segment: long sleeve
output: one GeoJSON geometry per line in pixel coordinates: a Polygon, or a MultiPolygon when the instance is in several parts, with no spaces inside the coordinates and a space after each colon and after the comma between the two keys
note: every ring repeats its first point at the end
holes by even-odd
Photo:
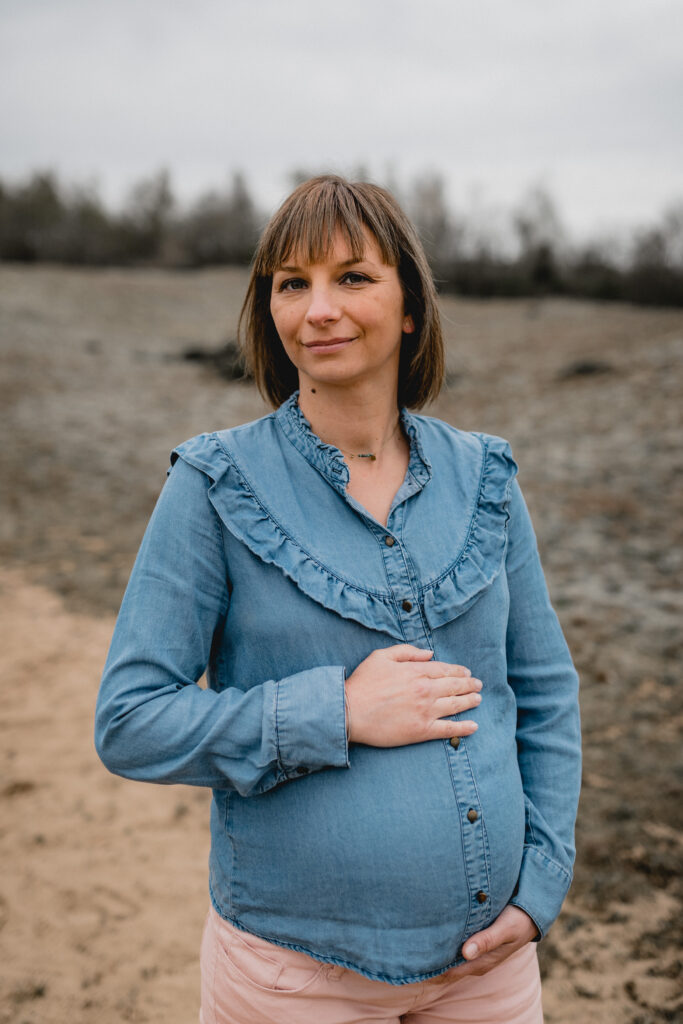
{"type": "Polygon", "coordinates": [[[578,679],[559,622],[552,607],[540,562],[533,528],[519,486],[515,483],[511,494],[507,573],[510,603],[507,636],[508,679],[516,695],[518,760],[525,794],[526,824],[524,853],[516,893],[510,902],[528,912],[543,935],[557,916],[571,882],[575,852],[574,829],[581,775],[580,725],[578,701],[578,679]]]}
{"type": "Polygon", "coordinates": [[[179,458],[169,476],[143,538],[118,617],[99,692],[95,726],[96,751],[110,771],[132,779],[162,783],[181,783],[235,790],[245,796],[263,792],[281,783],[324,767],[348,767],[344,698],[345,669],[340,665],[319,667],[241,689],[238,681],[219,692],[196,685],[212,658],[216,635],[229,612],[230,588],[220,521],[208,497],[211,479],[179,458]]]}

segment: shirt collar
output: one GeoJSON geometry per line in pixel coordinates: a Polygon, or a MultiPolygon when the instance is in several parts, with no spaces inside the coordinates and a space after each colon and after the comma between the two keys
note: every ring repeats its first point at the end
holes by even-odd
{"type": "MultiPolygon", "coordinates": [[[[275,416],[282,430],[290,441],[309,463],[313,466],[339,491],[343,494],[349,481],[349,472],[342,453],[338,448],[321,440],[313,431],[298,404],[299,391],[295,391],[276,411],[275,416]]],[[[431,465],[424,451],[421,434],[419,418],[410,414],[405,407],[400,410],[400,419],[410,445],[410,450],[408,471],[422,488],[432,476],[431,465]]]]}

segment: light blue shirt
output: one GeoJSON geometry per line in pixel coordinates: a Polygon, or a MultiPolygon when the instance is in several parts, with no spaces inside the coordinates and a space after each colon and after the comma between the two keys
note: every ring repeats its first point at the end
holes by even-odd
{"type": "Polygon", "coordinates": [[[241,427],[193,438],[174,450],[169,476],[146,531],[121,608],[101,684],[96,720],[96,747],[108,769],[131,779],[212,787],[210,895],[219,914],[252,934],[396,985],[426,979],[462,962],[461,946],[471,934],[489,925],[509,902],[526,910],[543,935],[557,915],[570,884],[574,854],[573,832],[580,780],[580,744],[576,673],[547,592],[532,528],[507,442],[497,437],[463,432],[435,419],[401,412],[410,447],[409,467],[384,527],[345,491],[349,477],[342,453],[314,436],[293,395],[278,411],[241,427]],[[375,649],[405,642],[433,650],[436,660],[466,665],[483,683],[482,704],[463,715],[478,721],[478,732],[458,741],[436,740],[390,749],[346,743],[344,678],[375,649]],[[209,689],[195,685],[206,669],[209,689]]]}

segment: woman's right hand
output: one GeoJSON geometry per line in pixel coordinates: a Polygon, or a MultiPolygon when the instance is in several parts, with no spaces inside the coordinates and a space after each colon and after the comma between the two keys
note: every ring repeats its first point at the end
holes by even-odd
{"type": "Polygon", "coordinates": [[[434,652],[409,645],[396,645],[374,651],[360,663],[346,681],[349,741],[380,747],[398,746],[435,739],[469,736],[478,729],[476,723],[470,720],[454,721],[447,717],[476,707],[481,701],[482,682],[474,678],[466,667],[431,661],[434,652]]]}

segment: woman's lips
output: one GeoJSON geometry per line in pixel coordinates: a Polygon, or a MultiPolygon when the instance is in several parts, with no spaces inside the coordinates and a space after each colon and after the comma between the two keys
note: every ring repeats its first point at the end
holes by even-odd
{"type": "Polygon", "coordinates": [[[328,353],[340,350],[353,342],[354,338],[342,338],[336,337],[328,339],[317,339],[313,341],[303,343],[304,347],[313,352],[328,353]]]}

